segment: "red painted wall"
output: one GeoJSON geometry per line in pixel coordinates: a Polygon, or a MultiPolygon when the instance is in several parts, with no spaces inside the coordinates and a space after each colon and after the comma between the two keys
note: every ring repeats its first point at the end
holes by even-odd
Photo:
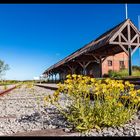
{"type": "Polygon", "coordinates": [[[103,75],[108,73],[109,70],[119,71],[120,70],[120,66],[119,61],[124,61],[124,64],[125,68],[128,68],[128,57],[125,52],[121,52],[123,53],[115,54],[117,55],[107,57],[102,64],[102,73],[103,75]],[[108,66],[108,60],[111,60],[112,62],[112,66],[108,66]]]}

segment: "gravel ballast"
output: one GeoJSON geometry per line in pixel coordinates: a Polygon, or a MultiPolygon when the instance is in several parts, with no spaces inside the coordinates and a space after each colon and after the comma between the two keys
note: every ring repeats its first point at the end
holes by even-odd
{"type": "MultiPolygon", "coordinates": [[[[110,127],[108,128],[106,127],[100,130],[98,130],[92,129],[90,132],[86,133],[81,133],[73,132],[72,128],[67,127],[69,126],[69,125],[67,121],[59,113],[55,108],[54,106],[46,107],[44,99],[45,96],[54,93],[54,91],[52,90],[34,86],[34,93],[31,93],[31,91],[23,86],[20,88],[15,89],[8,94],[6,94],[0,97],[0,136],[14,136],[24,133],[24,135],[26,135],[25,131],[33,134],[33,131],[35,136],[37,135],[36,131],[37,131],[39,136],[41,133],[39,135],[39,130],[46,131],[51,130],[55,132],[55,135],[59,135],[56,131],[61,129],[64,133],[65,134],[61,133],[61,135],[75,136],[140,136],[140,111],[135,115],[134,119],[127,124],[123,127],[116,127],[114,128],[110,127]]],[[[64,97],[62,103],[64,103],[65,99],[64,97]]],[[[44,132],[42,135],[44,136],[45,134],[44,132]]],[[[27,133],[27,135],[31,135],[29,134],[27,133]]],[[[53,132],[52,135],[54,135],[53,132]]]]}

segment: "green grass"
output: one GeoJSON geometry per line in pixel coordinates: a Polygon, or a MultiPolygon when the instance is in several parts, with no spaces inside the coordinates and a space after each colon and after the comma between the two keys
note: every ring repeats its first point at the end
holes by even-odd
{"type": "MultiPolygon", "coordinates": [[[[108,76],[112,78],[121,78],[129,76],[128,71],[128,69],[123,69],[121,70],[117,72],[118,71],[114,71],[110,70],[108,73],[108,76]]],[[[132,76],[140,76],[140,70],[133,68],[132,71],[132,76]]]]}
{"type": "Polygon", "coordinates": [[[132,71],[132,76],[140,76],[140,71],[139,70],[136,70],[132,71]]]}

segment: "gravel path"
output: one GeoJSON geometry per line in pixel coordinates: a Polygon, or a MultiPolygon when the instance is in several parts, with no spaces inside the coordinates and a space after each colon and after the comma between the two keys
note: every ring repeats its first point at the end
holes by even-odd
{"type": "MultiPolygon", "coordinates": [[[[72,128],[68,128],[68,124],[64,118],[59,113],[55,108],[56,107],[51,106],[47,108],[43,99],[45,95],[51,94],[55,91],[52,90],[43,88],[35,86],[34,89],[34,93],[30,90],[23,86],[20,88],[15,89],[8,94],[3,96],[0,96],[0,135],[3,136],[140,136],[140,110],[135,117],[135,119],[130,122],[123,127],[110,128],[105,128],[99,131],[97,131],[94,129],[89,132],[90,133],[83,134],[72,132],[72,128]]],[[[65,101],[65,98],[63,98],[62,103],[66,102],[65,101]]]]}

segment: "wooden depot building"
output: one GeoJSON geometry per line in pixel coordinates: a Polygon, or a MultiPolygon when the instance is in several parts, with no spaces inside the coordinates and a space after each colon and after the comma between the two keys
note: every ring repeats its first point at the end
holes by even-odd
{"type": "Polygon", "coordinates": [[[101,77],[105,74],[107,74],[109,70],[119,71],[122,68],[128,68],[129,74],[130,76],[132,73],[132,56],[137,49],[139,48],[140,44],[140,32],[132,22],[130,19],[126,19],[126,20],[116,26],[103,34],[97,38],[98,39],[92,41],[83,47],[74,52],[60,61],[50,67],[46,70],[45,70],[43,74],[47,79],[55,82],[57,76],[58,80],[63,81],[66,77],[66,75],[71,74],[77,74],[88,75],[92,77],[101,77]]]}

